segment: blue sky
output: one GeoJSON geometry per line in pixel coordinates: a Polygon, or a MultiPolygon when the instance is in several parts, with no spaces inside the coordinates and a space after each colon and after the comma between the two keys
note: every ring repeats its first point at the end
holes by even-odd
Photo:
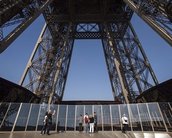
{"type": "MultiPolygon", "coordinates": [[[[113,100],[112,93],[110,83],[103,53],[102,45],[100,40],[76,40],[74,44],[74,48],[72,58],[65,90],[64,100],[80,100],[85,99],[92,100],[113,100]]],[[[18,83],[24,70],[39,35],[44,24],[44,20],[40,16],[16,41],[12,43],[10,47],[3,52],[0,56],[0,76],[13,82],[18,83]]],[[[144,49],[155,73],[159,81],[162,82],[172,78],[172,48],[157,34],[148,26],[136,15],[132,19],[132,23],[144,49]]]]}

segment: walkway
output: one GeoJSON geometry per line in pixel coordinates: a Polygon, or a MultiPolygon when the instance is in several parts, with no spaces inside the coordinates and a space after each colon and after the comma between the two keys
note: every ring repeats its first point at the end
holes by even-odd
{"type": "Polygon", "coordinates": [[[53,138],[90,138],[88,137],[93,138],[172,138],[166,133],[144,133],[138,132],[134,134],[134,133],[129,132],[126,134],[124,134],[120,132],[118,132],[104,131],[92,134],[82,133],[70,131],[66,132],[60,133],[51,132],[51,135],[40,135],[40,132],[15,132],[10,134],[9,132],[0,132],[0,138],[48,138],[46,137],[53,138]]]}

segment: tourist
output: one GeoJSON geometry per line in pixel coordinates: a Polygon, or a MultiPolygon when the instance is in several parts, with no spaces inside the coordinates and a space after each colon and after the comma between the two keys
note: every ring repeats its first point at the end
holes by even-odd
{"type": "Polygon", "coordinates": [[[44,117],[42,131],[41,129],[41,134],[45,134],[46,130],[47,130],[48,118],[48,112],[46,112],[44,117]]]}
{"type": "Polygon", "coordinates": [[[47,135],[50,135],[50,131],[52,124],[52,117],[55,113],[55,109],[53,113],[52,112],[50,109],[47,116],[48,116],[47,130],[47,135]]]}
{"type": "Polygon", "coordinates": [[[87,112],[84,116],[84,130],[87,134],[88,132],[89,122],[89,118],[87,112]]]}
{"type": "Polygon", "coordinates": [[[80,113],[80,117],[78,118],[79,122],[79,132],[83,131],[82,130],[83,121],[83,117],[80,113]]]}
{"type": "Polygon", "coordinates": [[[89,117],[89,121],[90,131],[88,132],[93,133],[94,131],[94,119],[93,115],[90,115],[89,117]]]}
{"type": "Polygon", "coordinates": [[[124,113],[121,119],[122,123],[122,132],[125,133],[126,133],[126,132],[128,128],[128,119],[124,113]]]}

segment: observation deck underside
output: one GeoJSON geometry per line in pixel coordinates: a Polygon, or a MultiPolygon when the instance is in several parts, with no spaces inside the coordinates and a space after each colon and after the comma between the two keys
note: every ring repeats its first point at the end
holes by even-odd
{"type": "Polygon", "coordinates": [[[123,1],[119,0],[62,0],[58,1],[54,1],[51,5],[52,8],[53,6],[53,13],[52,13],[55,18],[57,22],[70,22],[68,21],[77,22],[85,22],[83,23],[90,22],[94,22],[111,21],[124,20],[125,18],[124,13],[126,16],[126,12],[125,9],[126,5],[123,1]]]}
{"type": "MultiPolygon", "coordinates": [[[[0,89],[1,91],[0,102],[10,102],[21,103],[19,102],[28,103],[39,103],[40,99],[34,94],[32,92],[17,84],[16,84],[4,79],[5,78],[0,78],[0,82],[1,86],[0,89]]],[[[171,102],[172,100],[172,96],[171,92],[172,86],[172,79],[171,79],[162,83],[147,90],[137,97],[137,101],[138,103],[155,102],[171,102]],[[153,97],[155,98],[152,98],[153,97]]],[[[64,104],[75,105],[79,104],[84,105],[91,105],[95,104],[98,105],[103,104],[101,105],[108,104],[106,105],[113,104],[121,104],[121,102],[116,100],[114,101],[99,101],[95,100],[89,101],[90,100],[85,101],[81,100],[83,101],[77,100],[79,101],[61,101],[61,103],[55,103],[58,104],[64,104]]]]}

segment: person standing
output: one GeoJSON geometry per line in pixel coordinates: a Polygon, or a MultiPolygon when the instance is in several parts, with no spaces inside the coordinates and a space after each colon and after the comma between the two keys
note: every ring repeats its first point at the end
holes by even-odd
{"type": "Polygon", "coordinates": [[[80,116],[78,120],[79,120],[79,132],[83,131],[82,130],[83,121],[83,117],[80,113],[80,116]]]}
{"type": "Polygon", "coordinates": [[[87,134],[88,132],[89,122],[89,118],[87,112],[84,116],[84,130],[87,134]]]}
{"type": "Polygon", "coordinates": [[[48,120],[48,112],[46,112],[44,117],[42,131],[41,129],[41,134],[45,134],[47,128],[48,120]]]}
{"type": "Polygon", "coordinates": [[[47,116],[48,116],[47,130],[47,135],[50,135],[50,131],[52,124],[52,117],[55,113],[55,109],[53,113],[52,112],[50,109],[47,116]]]}
{"type": "Polygon", "coordinates": [[[125,133],[126,133],[126,132],[128,128],[128,119],[124,113],[121,119],[122,123],[122,132],[125,133]]]}
{"type": "Polygon", "coordinates": [[[95,130],[94,128],[95,132],[98,132],[97,123],[97,115],[95,111],[94,113],[94,126],[95,130]]]}
{"type": "Polygon", "coordinates": [[[92,133],[94,132],[94,119],[93,115],[90,115],[89,118],[90,122],[89,120],[90,130],[89,132],[92,133]]]}

